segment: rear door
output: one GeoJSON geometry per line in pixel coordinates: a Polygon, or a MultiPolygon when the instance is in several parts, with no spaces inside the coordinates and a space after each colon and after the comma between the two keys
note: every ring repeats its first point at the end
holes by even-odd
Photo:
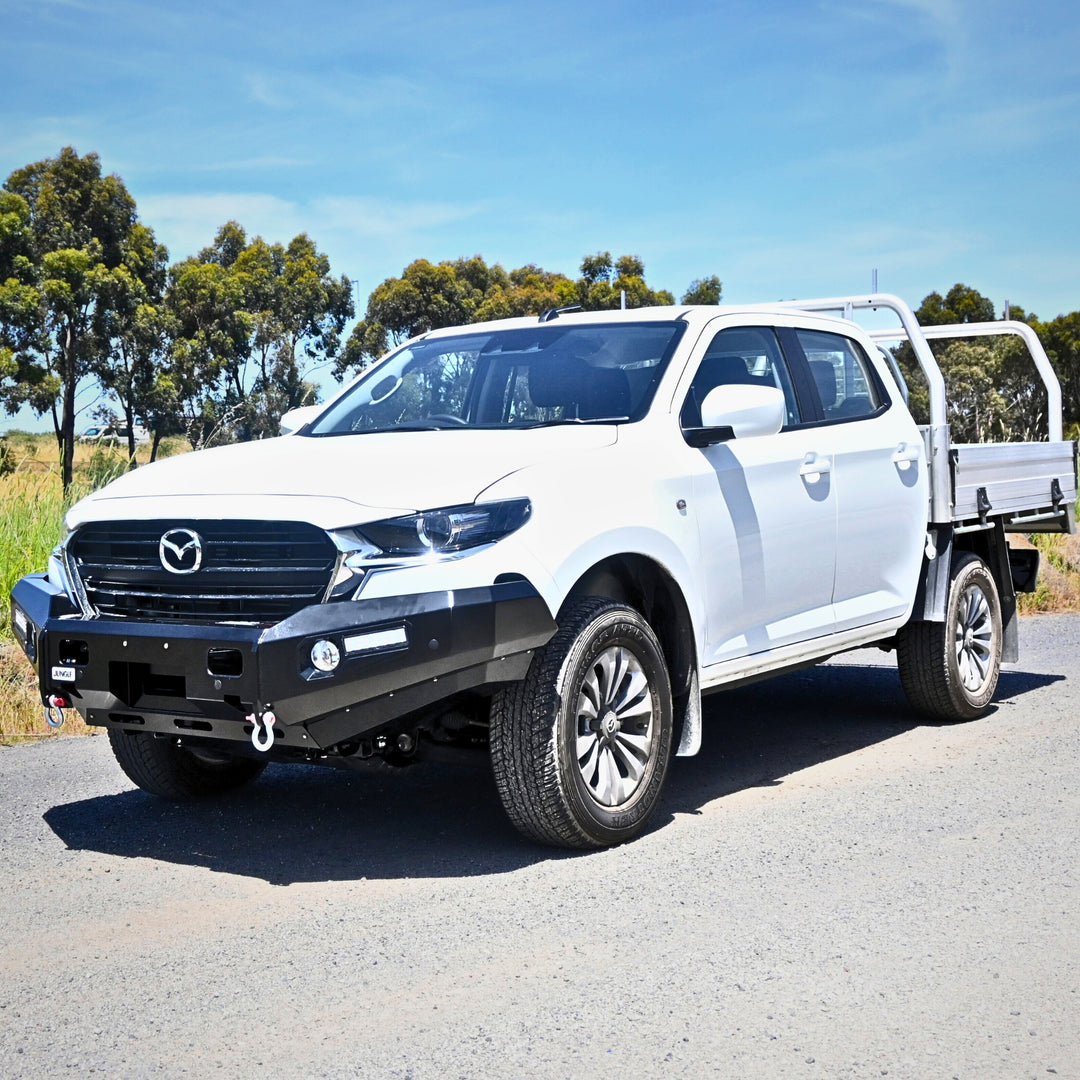
{"type": "Polygon", "coordinates": [[[927,517],[928,479],[922,436],[891,383],[882,377],[857,339],[832,331],[802,328],[793,331],[808,364],[821,409],[821,431],[831,450],[838,533],[836,570],[832,594],[836,629],[841,631],[903,616],[910,606],[921,564],[927,517]]]}

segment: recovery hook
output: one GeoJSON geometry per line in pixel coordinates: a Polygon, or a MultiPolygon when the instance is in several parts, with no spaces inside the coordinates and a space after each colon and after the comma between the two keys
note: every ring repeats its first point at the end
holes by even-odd
{"type": "Polygon", "coordinates": [[[63,710],[69,705],[65,698],[55,694],[48,697],[44,716],[45,721],[48,726],[57,729],[63,726],[65,722],[65,718],[63,710]]]}
{"type": "Polygon", "coordinates": [[[260,715],[250,714],[245,718],[253,725],[251,740],[254,747],[261,752],[266,752],[273,746],[274,740],[273,725],[276,721],[276,716],[271,710],[265,710],[260,715]]]}

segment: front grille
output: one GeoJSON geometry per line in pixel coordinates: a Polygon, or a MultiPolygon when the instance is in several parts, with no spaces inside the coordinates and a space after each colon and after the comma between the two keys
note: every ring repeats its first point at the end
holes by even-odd
{"type": "Polygon", "coordinates": [[[80,528],[69,541],[69,555],[90,603],[101,615],[154,621],[274,623],[323,598],[335,566],[336,548],[324,530],[301,522],[158,520],[150,521],[91,523],[80,528]],[[202,545],[201,567],[190,574],[175,574],[164,568],[158,551],[163,535],[184,529],[197,533],[202,545]]]}

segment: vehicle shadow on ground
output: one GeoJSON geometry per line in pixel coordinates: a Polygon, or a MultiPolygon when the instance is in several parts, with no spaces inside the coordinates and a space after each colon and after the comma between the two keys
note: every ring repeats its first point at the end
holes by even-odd
{"type": "MultiPolygon", "coordinates": [[[[134,790],[56,806],[44,815],[46,823],[70,849],[202,867],[283,885],[307,881],[455,877],[506,873],[544,860],[589,856],[540,848],[520,838],[504,817],[485,753],[475,752],[450,762],[421,762],[408,768],[347,772],[301,766],[271,766],[255,784],[222,798],[190,803],[168,803],[134,790]]],[[[649,831],[662,830],[679,814],[693,814],[709,803],[746,788],[776,786],[789,774],[887,740],[926,722],[907,706],[893,667],[830,664],[710,696],[704,702],[705,739],[698,757],[673,761],[666,793],[649,831]]],[[[1056,680],[1057,676],[1003,671],[998,698],[1012,698],[1056,680]]]]}
{"type": "MultiPolygon", "coordinates": [[[[693,758],[676,760],[663,809],[675,813],[694,813],[707,803],[748,788],[780,786],[781,778],[809,767],[885,741],[917,727],[936,726],[947,728],[953,725],[934,721],[915,712],[906,700],[894,665],[835,662],[705,697],[703,704],[704,737],[701,751],[693,758]]],[[[1002,670],[996,700],[1008,700],[1060,680],[1064,676],[1002,670]]],[[[983,719],[991,724],[997,705],[983,719]]]]}

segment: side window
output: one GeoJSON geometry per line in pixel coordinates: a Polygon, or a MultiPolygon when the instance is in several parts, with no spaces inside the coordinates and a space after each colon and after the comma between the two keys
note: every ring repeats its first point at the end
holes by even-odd
{"type": "Polygon", "coordinates": [[[807,359],[819,395],[826,420],[857,418],[872,415],[885,401],[869,362],[860,346],[852,340],[838,334],[798,328],[796,335],[807,359]]]}
{"type": "Polygon", "coordinates": [[[771,327],[731,327],[719,331],[711,341],[695,375],[680,414],[681,425],[685,428],[699,427],[701,423],[701,404],[709,392],[717,386],[733,384],[745,384],[778,387],[783,391],[786,404],[785,427],[800,423],[800,414],[789,374],[774,331],[771,327]]]}

